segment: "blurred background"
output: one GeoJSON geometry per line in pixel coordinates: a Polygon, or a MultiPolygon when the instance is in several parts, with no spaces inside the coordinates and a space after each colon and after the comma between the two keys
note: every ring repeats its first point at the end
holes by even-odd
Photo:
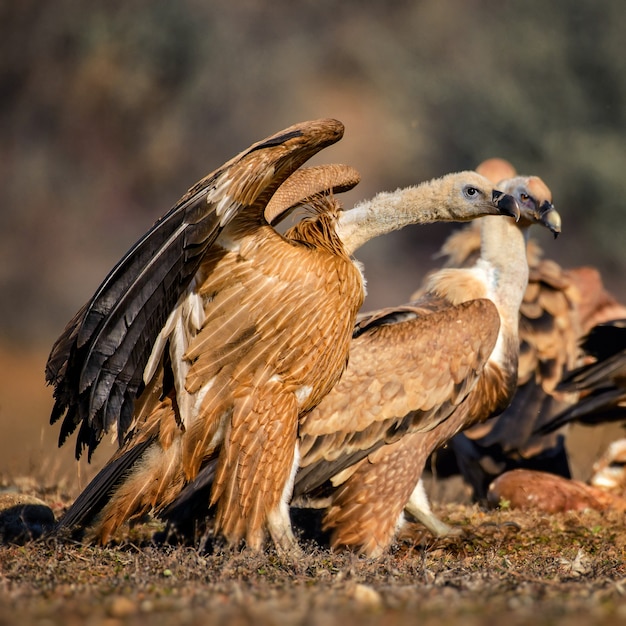
{"type": "MultiPolygon", "coordinates": [[[[347,206],[376,192],[412,184],[456,170],[473,168],[486,157],[507,157],[521,173],[540,175],[551,188],[563,221],[563,235],[556,241],[536,232],[546,253],[565,266],[589,264],[599,267],[609,288],[625,302],[626,164],[626,56],[623,49],[626,15],[622,0],[473,0],[372,2],[316,0],[211,0],[105,0],[4,0],[0,8],[0,474],[36,473],[76,481],[72,444],[56,452],[57,428],[47,425],[53,396],[44,382],[44,365],[51,345],[69,319],[90,296],[115,262],[194,182],[255,141],[296,122],[321,117],[336,117],[347,126],[344,139],[316,160],[349,163],[361,171],[363,182],[343,198],[347,206]]],[[[413,227],[373,242],[359,251],[369,283],[368,308],[403,302],[417,286],[451,227],[413,227]]],[[[109,455],[98,450],[95,467],[109,455]]]]}

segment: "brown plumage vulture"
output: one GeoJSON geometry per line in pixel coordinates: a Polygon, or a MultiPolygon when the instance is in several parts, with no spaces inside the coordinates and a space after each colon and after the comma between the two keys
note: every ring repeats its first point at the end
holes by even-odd
{"type": "MultiPolygon", "coordinates": [[[[560,380],[581,363],[580,338],[594,323],[626,312],[605,289],[598,271],[590,267],[564,269],[553,260],[545,258],[537,242],[531,239],[528,243],[529,282],[520,309],[520,353],[517,390],[510,406],[501,414],[462,432],[453,438],[446,449],[437,452],[431,462],[438,475],[443,476],[459,471],[472,487],[475,500],[485,503],[490,482],[501,473],[517,468],[534,469],[571,477],[564,430],[555,428],[550,432],[539,433],[559,413],[576,401],[577,392],[559,387],[560,380]]],[[[463,266],[474,259],[479,250],[479,234],[476,228],[465,228],[453,234],[441,249],[448,266],[463,266]]],[[[476,169],[496,183],[515,172],[511,164],[501,159],[488,159],[476,169]]],[[[552,198],[548,188],[546,198],[552,198]]],[[[518,195],[518,202],[525,201],[518,195]]]]}
{"type": "Polygon", "coordinates": [[[626,438],[613,441],[593,465],[593,473],[587,483],[562,477],[552,473],[523,469],[510,470],[497,477],[490,485],[488,493],[488,502],[493,508],[504,504],[508,507],[551,513],[592,509],[603,511],[608,510],[626,512],[626,438]]]}
{"type": "MultiPolygon", "coordinates": [[[[320,501],[327,506],[323,524],[331,533],[331,547],[355,549],[371,557],[378,556],[391,544],[406,509],[436,533],[448,532],[448,527],[431,514],[419,479],[429,454],[464,427],[505,409],[516,387],[519,342],[517,333],[519,306],[527,283],[528,267],[525,255],[525,228],[536,221],[560,233],[560,218],[549,201],[541,197],[538,202],[524,202],[519,225],[510,220],[481,219],[481,256],[474,266],[467,269],[444,269],[432,276],[420,300],[363,316],[358,323],[351,343],[349,364],[338,384],[300,423],[300,467],[294,484],[294,498],[305,506],[320,501]]],[[[543,185],[539,180],[522,178],[504,182],[513,193],[543,185]]]]}
{"type": "Polygon", "coordinates": [[[547,472],[518,468],[504,473],[496,478],[490,485],[488,493],[488,502],[493,508],[506,504],[507,508],[541,512],[548,514],[570,511],[583,511],[589,509],[604,511],[609,510],[626,512],[626,499],[618,494],[575,480],[547,472]]]}
{"type": "Polygon", "coordinates": [[[362,274],[350,255],[366,240],[410,223],[443,220],[463,220],[485,214],[511,214],[516,202],[476,173],[461,173],[343,213],[332,193],[315,194],[308,205],[310,215],[282,235],[264,217],[269,201],[284,181],[311,156],[342,138],[343,124],[331,119],[296,124],[251,146],[192,187],[126,254],[69,324],[52,349],[46,369],[47,380],[55,386],[52,422],[62,418],[61,443],[78,427],[77,456],[86,446],[91,454],[106,431],[116,431],[121,448],[80,495],[60,522],[59,529],[90,527],[91,534],[104,543],[123,522],[167,507],[187,485],[193,484],[207,462],[215,465],[214,479],[205,505],[214,507],[215,528],[231,544],[261,549],[267,531],[279,549],[296,547],[287,509],[298,461],[297,434],[299,418],[312,410],[336,383],[345,367],[352,330],[364,293],[362,274]]]}

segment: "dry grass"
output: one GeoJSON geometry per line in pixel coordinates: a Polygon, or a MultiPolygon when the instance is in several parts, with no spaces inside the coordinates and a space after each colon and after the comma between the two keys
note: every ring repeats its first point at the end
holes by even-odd
{"type": "MultiPolygon", "coordinates": [[[[147,525],[127,531],[120,544],[106,549],[41,540],[22,546],[0,546],[0,625],[107,624],[222,624],[343,624],[447,624],[462,619],[464,625],[508,622],[507,626],[522,624],[622,624],[626,617],[625,518],[593,512],[545,517],[510,511],[485,512],[473,506],[449,504],[435,508],[444,519],[468,529],[467,537],[453,541],[436,541],[413,525],[389,555],[379,561],[369,561],[352,555],[336,554],[316,545],[307,545],[304,559],[280,558],[270,551],[262,556],[225,551],[203,554],[192,548],[153,545],[149,540],[155,528],[147,525]]],[[[43,498],[58,517],[108,456],[104,449],[94,466],[83,468],[79,481],[70,445],[56,451],[56,429],[46,426],[51,393],[42,383],[43,356],[12,352],[3,359],[0,349],[0,369],[6,368],[0,406],[0,455],[7,478],[0,485],[43,498]],[[43,428],[46,440],[38,440],[43,428]],[[20,373],[14,383],[11,373],[20,373]]],[[[615,434],[587,428],[570,435],[572,459],[579,478],[584,479],[591,462],[615,434]]],[[[459,492],[449,482],[438,482],[433,491],[433,501],[458,502],[459,492]]]]}
{"type": "MultiPolygon", "coordinates": [[[[118,545],[102,548],[49,539],[0,548],[0,624],[47,624],[145,624],[157,620],[161,624],[329,624],[449,624],[461,619],[465,625],[509,622],[513,624],[621,624],[626,618],[626,531],[623,516],[593,512],[547,516],[504,510],[486,512],[475,506],[449,504],[437,508],[443,518],[466,529],[463,539],[435,541],[417,525],[410,525],[392,552],[376,562],[348,554],[336,554],[316,544],[305,543],[305,557],[280,557],[270,550],[261,555],[218,549],[206,554],[194,548],[156,544],[151,541],[156,525],[146,524],[128,530],[118,545]]],[[[20,486],[62,508],[71,500],[66,492],[49,487],[42,493],[33,483],[20,486]]]]}

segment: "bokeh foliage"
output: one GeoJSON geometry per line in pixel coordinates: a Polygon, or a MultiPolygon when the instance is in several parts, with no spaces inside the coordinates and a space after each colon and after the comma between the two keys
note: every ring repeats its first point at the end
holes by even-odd
{"type": "MultiPolygon", "coordinates": [[[[502,156],[511,159],[522,172],[539,174],[549,183],[564,219],[564,234],[549,253],[564,264],[593,263],[601,268],[610,287],[624,298],[621,277],[626,267],[623,236],[626,231],[626,57],[623,50],[626,16],[621,0],[476,0],[364,2],[227,0],[136,1],[10,0],[0,3],[0,216],[0,333],[5,337],[36,342],[51,340],[128,246],[197,179],[255,140],[299,120],[333,115],[347,124],[346,138],[322,159],[347,160],[363,173],[363,182],[350,199],[476,165],[483,157],[502,156]]],[[[406,297],[417,283],[410,272],[417,266],[390,256],[399,252],[382,243],[369,255],[376,260],[371,275],[412,282],[397,288],[406,297]]],[[[416,229],[399,237],[408,257],[418,245],[425,257],[441,243],[428,229],[416,229]]]]}

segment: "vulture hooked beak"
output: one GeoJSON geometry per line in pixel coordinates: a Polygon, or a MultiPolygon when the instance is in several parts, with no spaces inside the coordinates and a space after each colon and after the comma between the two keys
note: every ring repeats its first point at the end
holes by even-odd
{"type": "Polygon", "coordinates": [[[554,207],[552,203],[546,200],[539,206],[539,222],[550,230],[553,233],[555,240],[561,232],[561,217],[554,207]]]}
{"type": "Polygon", "coordinates": [[[516,223],[520,219],[521,213],[518,203],[512,195],[506,194],[494,188],[492,195],[492,203],[499,209],[501,214],[515,218],[516,223]]]}

